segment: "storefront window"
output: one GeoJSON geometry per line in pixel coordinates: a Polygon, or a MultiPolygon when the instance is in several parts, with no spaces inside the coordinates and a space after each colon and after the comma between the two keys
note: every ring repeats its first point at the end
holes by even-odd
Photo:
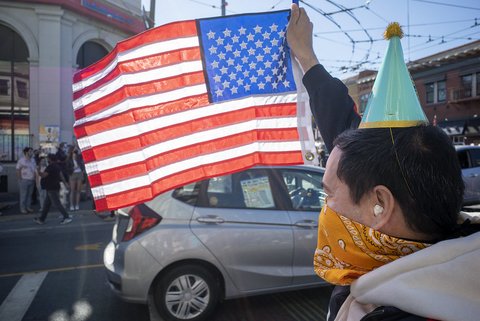
{"type": "Polygon", "coordinates": [[[28,50],[24,41],[15,31],[8,27],[0,24],[0,128],[0,161],[16,161],[20,156],[24,147],[31,145],[30,141],[29,118],[30,105],[29,96],[29,75],[28,50]]]}

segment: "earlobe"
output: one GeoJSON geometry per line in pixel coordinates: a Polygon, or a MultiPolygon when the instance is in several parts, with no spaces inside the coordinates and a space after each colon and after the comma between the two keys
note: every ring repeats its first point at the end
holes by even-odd
{"type": "Polygon", "coordinates": [[[382,185],[379,185],[374,188],[374,204],[372,207],[372,215],[373,213],[375,223],[373,229],[379,230],[387,224],[391,218],[394,206],[395,201],[393,195],[387,187],[382,185]]]}

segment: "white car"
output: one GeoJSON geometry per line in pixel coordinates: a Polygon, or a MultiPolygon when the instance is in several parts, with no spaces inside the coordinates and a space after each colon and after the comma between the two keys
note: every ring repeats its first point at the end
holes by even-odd
{"type": "Polygon", "coordinates": [[[480,146],[458,145],[455,146],[459,160],[465,185],[464,201],[464,205],[480,204],[480,146]]]}

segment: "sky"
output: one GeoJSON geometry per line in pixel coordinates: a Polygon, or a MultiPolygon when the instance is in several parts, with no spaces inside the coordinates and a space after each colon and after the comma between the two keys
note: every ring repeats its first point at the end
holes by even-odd
{"type": "MultiPolygon", "coordinates": [[[[314,49],[320,61],[331,74],[340,79],[344,79],[366,69],[378,70],[388,43],[383,38],[383,33],[389,22],[398,21],[403,29],[405,35],[402,41],[402,45],[406,62],[418,59],[480,39],[480,3],[476,0],[328,0],[300,0],[300,6],[305,8],[314,26],[314,49]]],[[[156,0],[155,26],[175,21],[217,16],[221,15],[221,0],[156,0]]],[[[289,9],[292,0],[227,0],[226,15],[256,12],[262,12],[289,9]]],[[[146,10],[150,10],[150,0],[141,0],[146,10]]]]}

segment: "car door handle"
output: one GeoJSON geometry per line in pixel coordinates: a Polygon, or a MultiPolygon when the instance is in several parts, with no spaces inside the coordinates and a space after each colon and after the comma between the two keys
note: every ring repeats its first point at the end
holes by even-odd
{"type": "Polygon", "coordinates": [[[294,223],[295,226],[305,228],[317,228],[318,226],[318,225],[317,221],[311,220],[301,220],[303,221],[298,221],[294,223]]]}
{"type": "Polygon", "coordinates": [[[200,223],[217,224],[223,223],[226,221],[222,218],[217,216],[202,216],[195,219],[200,223]]]}

